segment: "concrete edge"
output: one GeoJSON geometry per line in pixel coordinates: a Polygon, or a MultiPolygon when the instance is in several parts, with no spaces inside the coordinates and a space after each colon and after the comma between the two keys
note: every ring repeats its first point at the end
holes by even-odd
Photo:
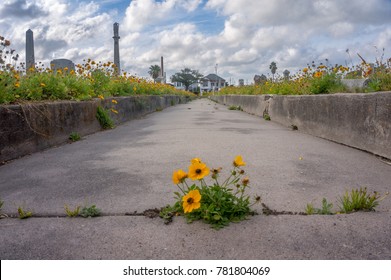
{"type": "Polygon", "coordinates": [[[348,94],[344,93],[336,94],[312,95],[295,95],[291,96],[277,95],[215,95],[210,97],[213,101],[229,106],[240,106],[245,112],[262,117],[268,114],[272,121],[281,124],[286,127],[293,128],[305,133],[326,139],[352,147],[378,155],[385,158],[391,159],[391,92],[375,92],[377,93],[348,94]]]}
{"type": "Polygon", "coordinates": [[[103,100],[97,99],[79,102],[73,101],[36,102],[14,105],[0,105],[0,163],[14,159],[58,145],[68,142],[71,132],[76,132],[81,136],[85,136],[100,131],[102,129],[96,117],[97,107],[101,106],[106,109],[110,117],[116,125],[132,120],[177,104],[186,103],[193,99],[192,97],[183,95],[148,96],[115,97],[103,100]]]}

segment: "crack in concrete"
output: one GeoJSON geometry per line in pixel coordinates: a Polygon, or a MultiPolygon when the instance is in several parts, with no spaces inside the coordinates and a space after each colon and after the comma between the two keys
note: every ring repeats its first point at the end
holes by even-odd
{"type": "MultiPolygon", "coordinates": [[[[159,214],[161,210],[157,208],[153,208],[155,209],[148,209],[141,212],[133,211],[135,212],[115,213],[100,213],[100,215],[95,217],[117,217],[130,216],[134,217],[136,216],[140,217],[144,216],[145,217],[154,218],[159,217],[159,214]]],[[[33,214],[30,218],[71,218],[71,217],[64,213],[58,214],[60,213],[33,213],[33,214]]],[[[19,218],[19,215],[15,214],[0,213],[0,219],[7,218],[19,218]]],[[[75,217],[73,218],[83,218],[83,217],[79,215],[75,217]]]]}

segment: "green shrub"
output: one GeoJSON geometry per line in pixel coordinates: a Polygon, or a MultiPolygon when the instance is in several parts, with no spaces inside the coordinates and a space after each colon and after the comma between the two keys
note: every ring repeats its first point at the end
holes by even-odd
{"type": "Polygon", "coordinates": [[[310,92],[314,94],[325,94],[337,92],[342,92],[346,91],[346,89],[341,82],[339,76],[338,78],[335,74],[327,73],[329,74],[325,74],[320,77],[316,78],[313,79],[310,86],[310,92]]]}

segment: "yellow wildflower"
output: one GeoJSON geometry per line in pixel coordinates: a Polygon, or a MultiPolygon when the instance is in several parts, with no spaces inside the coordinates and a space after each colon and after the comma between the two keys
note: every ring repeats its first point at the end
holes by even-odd
{"type": "Polygon", "coordinates": [[[13,85],[18,88],[20,87],[20,84],[18,82],[13,85]]]}
{"type": "Polygon", "coordinates": [[[44,83],[40,83],[41,88],[42,87],[46,87],[46,84],[44,83]]]}
{"type": "Polygon", "coordinates": [[[118,111],[112,108],[111,107],[111,111],[116,114],[118,114],[118,111]]]}
{"type": "Polygon", "coordinates": [[[314,75],[313,76],[317,78],[321,77],[323,74],[324,73],[317,71],[319,72],[314,73],[314,75]]]}
{"type": "Polygon", "coordinates": [[[185,178],[186,179],[188,177],[187,173],[182,170],[176,170],[178,171],[174,171],[172,178],[172,179],[174,183],[174,184],[178,184],[183,182],[185,178]]]}
{"type": "Polygon", "coordinates": [[[203,163],[199,163],[195,162],[191,164],[189,168],[189,172],[188,177],[193,180],[200,180],[209,174],[210,171],[208,167],[203,163]]]}
{"type": "Polygon", "coordinates": [[[197,163],[201,163],[201,160],[198,158],[193,158],[191,161],[192,164],[197,163]]]}
{"type": "Polygon", "coordinates": [[[189,213],[196,209],[200,208],[201,204],[200,202],[201,200],[201,195],[199,191],[197,190],[192,190],[186,195],[182,197],[184,213],[189,213]]]}
{"type": "Polygon", "coordinates": [[[240,166],[244,166],[247,164],[243,161],[242,156],[239,155],[235,157],[233,164],[236,167],[240,166]]]}
{"type": "Polygon", "coordinates": [[[308,68],[304,68],[303,71],[305,73],[309,72],[308,71],[308,68]]]}
{"type": "Polygon", "coordinates": [[[119,103],[115,100],[113,98],[111,102],[115,104],[119,103]]]}
{"type": "Polygon", "coordinates": [[[102,95],[98,95],[98,98],[102,100],[104,100],[104,96],[102,95]]]}

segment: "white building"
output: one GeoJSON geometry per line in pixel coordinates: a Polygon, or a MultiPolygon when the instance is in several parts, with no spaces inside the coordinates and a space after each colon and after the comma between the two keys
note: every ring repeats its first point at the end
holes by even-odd
{"type": "MultiPolygon", "coordinates": [[[[222,78],[215,74],[210,74],[206,76],[202,78],[201,78],[199,82],[191,84],[188,90],[194,92],[198,93],[201,89],[201,92],[207,92],[218,91],[222,88],[226,86],[226,80],[222,78]]],[[[173,86],[177,89],[185,90],[185,87],[183,83],[179,82],[173,82],[173,86]]]]}
{"type": "Polygon", "coordinates": [[[204,92],[218,91],[222,88],[225,87],[226,83],[225,79],[222,78],[215,74],[209,74],[201,79],[201,90],[204,92]]]}

